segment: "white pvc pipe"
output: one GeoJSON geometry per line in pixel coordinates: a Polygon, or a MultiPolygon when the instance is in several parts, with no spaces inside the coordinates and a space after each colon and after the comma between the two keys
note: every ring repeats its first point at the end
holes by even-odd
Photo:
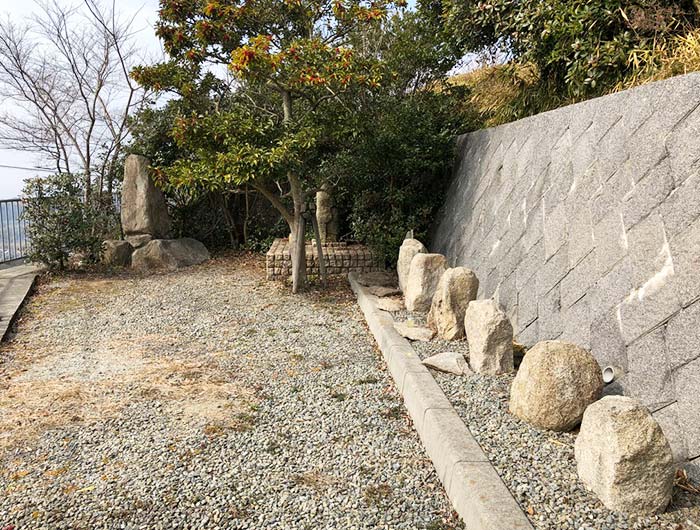
{"type": "Polygon", "coordinates": [[[605,384],[609,384],[613,382],[620,377],[623,373],[622,367],[610,365],[603,368],[602,373],[603,380],[605,384]]]}

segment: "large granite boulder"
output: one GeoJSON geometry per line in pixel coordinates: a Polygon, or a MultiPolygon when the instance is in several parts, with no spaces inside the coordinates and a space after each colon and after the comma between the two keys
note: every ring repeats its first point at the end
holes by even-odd
{"type": "Polygon", "coordinates": [[[156,186],[148,173],[149,160],[141,155],[129,155],[126,160],[122,187],[121,210],[121,220],[126,239],[135,246],[145,245],[150,239],[136,236],[149,236],[153,239],[167,238],[170,232],[171,224],[164,195],[156,186]]]}
{"type": "Polygon", "coordinates": [[[121,240],[108,240],[103,242],[102,263],[107,266],[112,267],[128,267],[131,263],[131,258],[134,248],[129,242],[121,240]]]}
{"type": "Polygon", "coordinates": [[[405,287],[408,279],[408,275],[410,270],[410,266],[414,256],[419,253],[428,253],[427,248],[418,240],[410,238],[404,240],[400,248],[397,264],[397,268],[399,287],[403,293],[405,291],[405,287]]]}
{"type": "Polygon", "coordinates": [[[595,493],[608,509],[624,513],[648,515],[663,512],[671,499],[675,472],[671,448],[659,425],[646,407],[634,399],[622,396],[606,396],[588,407],[584,413],[580,431],[575,443],[575,454],[579,477],[586,487],[595,493]]]}
{"type": "Polygon", "coordinates": [[[194,239],[182,238],[183,239],[167,240],[159,239],[151,241],[143,247],[136,249],[132,255],[132,267],[139,269],[152,269],[165,268],[173,270],[202,263],[210,258],[209,252],[202,243],[194,239]]]}
{"type": "Polygon", "coordinates": [[[466,309],[469,303],[477,298],[479,281],[474,272],[464,267],[446,269],[439,282],[428,315],[428,325],[436,330],[438,337],[444,340],[455,340],[464,337],[464,320],[466,309]]]}
{"type": "Polygon", "coordinates": [[[540,428],[558,431],[569,431],[579,424],[586,408],[601,397],[603,386],[601,370],[594,357],[587,351],[573,344],[561,341],[542,341],[533,346],[525,355],[511,387],[510,402],[510,410],[516,416],[540,428]]]}
{"type": "Polygon", "coordinates": [[[435,292],[439,282],[446,269],[446,258],[440,254],[432,254],[418,253],[414,257],[411,263],[407,280],[404,288],[406,308],[410,311],[426,312],[430,309],[435,292]]]}
{"type": "Polygon", "coordinates": [[[507,316],[493,299],[471,301],[467,307],[464,319],[464,326],[469,348],[469,360],[472,370],[478,373],[489,375],[496,375],[513,372],[514,368],[513,355],[513,328],[507,316]]]}

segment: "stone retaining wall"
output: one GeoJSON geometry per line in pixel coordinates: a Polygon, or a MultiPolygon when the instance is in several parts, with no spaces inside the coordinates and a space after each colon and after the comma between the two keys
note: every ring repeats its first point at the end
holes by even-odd
{"type": "Polygon", "coordinates": [[[602,365],[619,365],[625,374],[620,387],[650,407],[670,438],[677,460],[694,459],[700,465],[700,230],[700,74],[696,73],[622,92],[459,137],[455,177],[434,231],[431,251],[445,253],[451,266],[462,265],[473,269],[481,281],[479,297],[495,297],[511,316],[517,340],[529,346],[540,340],[561,338],[590,349],[602,365]]]}
{"type": "MultiPolygon", "coordinates": [[[[344,242],[331,242],[323,244],[324,260],[328,274],[346,274],[350,272],[369,272],[383,269],[377,256],[367,247],[357,244],[348,244],[344,242]]],[[[292,268],[290,251],[288,239],[275,239],[266,255],[266,264],[267,280],[282,280],[290,276],[292,268]]],[[[306,252],[307,274],[314,275],[320,275],[318,255],[315,243],[307,243],[306,252]]]]}

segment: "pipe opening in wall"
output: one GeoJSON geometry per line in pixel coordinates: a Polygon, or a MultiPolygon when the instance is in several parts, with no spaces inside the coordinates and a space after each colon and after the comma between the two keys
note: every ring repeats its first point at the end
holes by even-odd
{"type": "Polygon", "coordinates": [[[603,369],[602,374],[603,380],[605,384],[609,384],[613,382],[621,376],[623,372],[621,367],[615,366],[607,366],[603,369]]]}

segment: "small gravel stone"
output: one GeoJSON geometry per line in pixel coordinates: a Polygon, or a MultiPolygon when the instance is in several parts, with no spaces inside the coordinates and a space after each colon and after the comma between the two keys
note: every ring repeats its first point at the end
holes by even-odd
{"type": "MultiPolygon", "coordinates": [[[[537,530],[598,530],[602,529],[667,530],[693,529],[700,528],[700,497],[675,486],[671,503],[665,513],[657,516],[628,516],[608,510],[577,478],[574,444],[577,432],[561,433],[537,429],[507,412],[510,388],[514,375],[489,376],[470,374],[461,377],[432,370],[434,377],[487,455],[491,462],[537,530]]],[[[429,342],[413,342],[413,347],[421,359],[446,351],[461,352],[468,358],[467,340],[449,341],[434,340],[429,342]]],[[[410,320],[418,325],[425,320],[425,314],[403,311],[392,314],[396,322],[410,320]]]]}
{"type": "Polygon", "coordinates": [[[86,275],[53,280],[40,286],[21,318],[15,338],[0,352],[0,528],[170,529],[199,528],[244,529],[391,529],[462,528],[409,420],[345,279],[330,289],[291,296],[288,286],[264,281],[262,260],[235,256],[176,272],[143,276],[129,271],[110,277],[86,275]]]}

